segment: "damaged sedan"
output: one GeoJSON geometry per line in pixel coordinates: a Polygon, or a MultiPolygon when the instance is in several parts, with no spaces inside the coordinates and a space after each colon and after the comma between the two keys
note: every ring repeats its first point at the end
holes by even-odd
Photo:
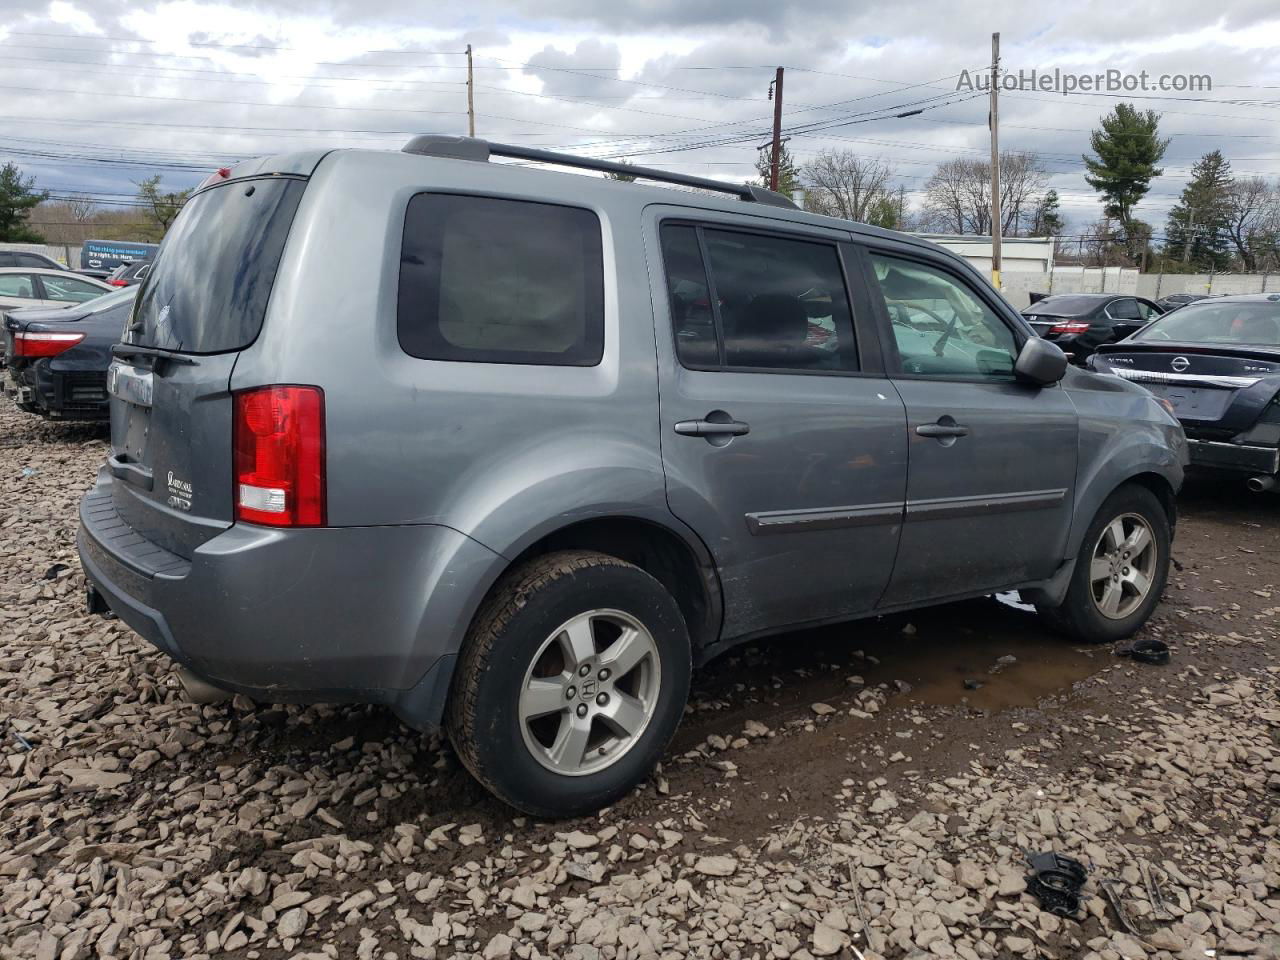
{"type": "Polygon", "coordinates": [[[1170,404],[1188,436],[1192,465],[1243,474],[1251,491],[1276,491],[1280,462],[1280,293],[1222,297],[1191,303],[1160,319],[1122,342],[1101,346],[1090,362],[1091,368],[1137,382],[1170,404]]]}

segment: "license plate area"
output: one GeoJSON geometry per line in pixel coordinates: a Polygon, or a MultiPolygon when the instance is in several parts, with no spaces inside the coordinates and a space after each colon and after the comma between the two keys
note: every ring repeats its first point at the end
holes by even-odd
{"type": "Polygon", "coordinates": [[[107,391],[119,402],[112,405],[112,437],[114,450],[126,461],[138,464],[145,463],[154,395],[154,376],[151,370],[116,360],[109,367],[107,373],[107,391]]]}
{"type": "Polygon", "coordinates": [[[1176,415],[1201,420],[1218,420],[1224,411],[1231,392],[1222,389],[1202,387],[1188,387],[1154,383],[1144,385],[1153,393],[1168,400],[1172,406],[1176,415]]]}

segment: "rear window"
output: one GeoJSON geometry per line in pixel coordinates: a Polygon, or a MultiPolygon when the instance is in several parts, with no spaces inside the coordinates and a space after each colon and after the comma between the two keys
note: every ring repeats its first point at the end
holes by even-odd
{"type": "Polygon", "coordinates": [[[137,342],[172,350],[196,353],[215,353],[241,349],[249,345],[259,334],[284,245],[306,182],[288,177],[233,181],[198,194],[186,204],[161,245],[138,299],[134,323],[141,331],[137,342]]]}
{"type": "Polygon", "coordinates": [[[1083,315],[1091,312],[1098,307],[1100,300],[1091,297],[1060,296],[1047,298],[1032,305],[1024,311],[1024,315],[1043,315],[1070,317],[1083,315]]]}
{"type": "Polygon", "coordinates": [[[1271,347],[1280,347],[1280,302],[1218,301],[1209,300],[1192,303],[1156,321],[1133,336],[1134,340],[1157,342],[1164,340],[1188,343],[1257,345],[1271,347]]]}
{"type": "Polygon", "coordinates": [[[398,331],[400,346],[411,356],[427,359],[500,363],[587,366],[598,364],[603,354],[604,306],[601,228],[597,215],[586,209],[542,203],[447,194],[419,194],[410,200],[406,215],[399,282],[398,331]]]}

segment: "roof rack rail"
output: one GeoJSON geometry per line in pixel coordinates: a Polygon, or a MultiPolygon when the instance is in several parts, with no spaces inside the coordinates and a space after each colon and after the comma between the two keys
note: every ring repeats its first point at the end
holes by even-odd
{"type": "Polygon", "coordinates": [[[632,177],[697,188],[734,195],[744,200],[795,209],[797,204],[782,194],[749,184],[733,184],[705,178],[669,172],[659,169],[579,156],[566,153],[491,142],[482,139],[459,136],[429,134],[415,136],[402,148],[402,152],[419,155],[487,162],[491,155],[598,171],[623,174],[632,177]]]}

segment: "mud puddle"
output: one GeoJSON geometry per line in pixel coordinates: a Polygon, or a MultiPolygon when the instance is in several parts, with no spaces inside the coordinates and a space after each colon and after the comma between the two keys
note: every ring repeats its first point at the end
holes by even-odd
{"type": "Polygon", "coordinates": [[[695,680],[695,696],[717,701],[731,715],[753,703],[764,701],[776,709],[805,708],[816,700],[843,701],[860,686],[853,677],[870,685],[887,683],[898,688],[900,696],[913,702],[993,712],[1011,708],[1032,706],[1046,698],[1068,693],[1074,684],[1110,666],[1113,658],[1109,647],[1079,647],[1046,629],[1034,613],[1023,608],[1013,597],[986,598],[877,619],[796,632],[757,642],[721,657],[700,671],[695,680]]]}

